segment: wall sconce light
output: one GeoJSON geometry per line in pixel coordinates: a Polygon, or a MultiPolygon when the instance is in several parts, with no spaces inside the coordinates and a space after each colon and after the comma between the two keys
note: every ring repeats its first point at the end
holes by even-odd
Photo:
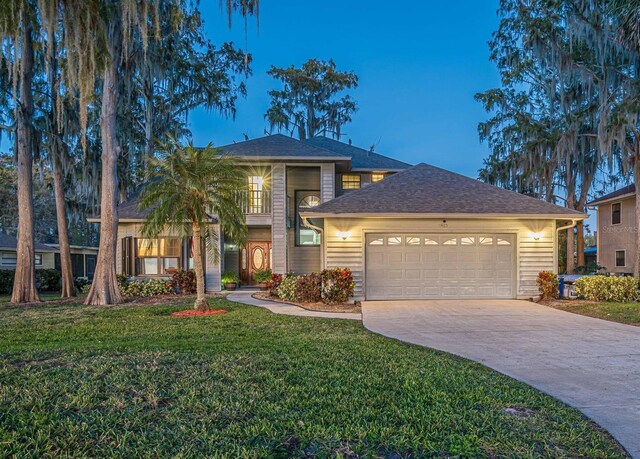
{"type": "Polygon", "coordinates": [[[530,235],[533,240],[537,241],[541,239],[542,235],[542,233],[538,232],[532,232],[530,235]]]}
{"type": "Polygon", "coordinates": [[[338,231],[337,234],[337,236],[343,240],[343,241],[347,239],[351,236],[351,233],[347,231],[338,231]]]}

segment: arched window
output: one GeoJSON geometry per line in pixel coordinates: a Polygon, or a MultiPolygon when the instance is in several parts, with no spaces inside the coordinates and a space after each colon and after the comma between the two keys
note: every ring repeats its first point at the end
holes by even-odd
{"type": "Polygon", "coordinates": [[[319,192],[315,191],[302,192],[298,191],[296,194],[297,209],[296,228],[296,245],[303,246],[315,246],[320,245],[320,234],[317,230],[305,226],[300,214],[301,212],[317,206],[321,203],[319,192]]]}

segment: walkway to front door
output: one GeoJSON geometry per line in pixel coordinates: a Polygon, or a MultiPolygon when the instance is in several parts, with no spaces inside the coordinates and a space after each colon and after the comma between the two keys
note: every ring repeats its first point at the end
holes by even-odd
{"type": "Polygon", "coordinates": [[[417,300],[413,301],[366,301],[362,303],[363,324],[370,330],[386,336],[452,353],[477,361],[502,373],[520,380],[577,408],[607,430],[635,457],[640,457],[640,328],[572,314],[529,302],[512,300],[417,300]]]}

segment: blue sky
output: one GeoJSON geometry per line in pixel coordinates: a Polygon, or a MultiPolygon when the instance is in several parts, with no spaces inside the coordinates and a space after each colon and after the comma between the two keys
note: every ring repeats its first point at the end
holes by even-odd
{"type": "Polygon", "coordinates": [[[254,19],[250,19],[246,35],[241,21],[237,18],[230,30],[216,0],[201,0],[201,6],[208,35],[214,42],[233,41],[238,46],[246,47],[253,56],[253,75],[247,79],[247,98],[238,102],[236,120],[225,120],[216,113],[197,110],[192,113],[190,120],[194,143],[221,145],[243,139],[243,132],[253,138],[261,136],[268,126],[263,117],[269,103],[268,90],[280,86],[265,72],[272,66],[299,66],[308,58],[333,59],[340,70],[353,70],[360,78],[359,87],[350,93],[360,106],[352,121],[343,130],[354,144],[366,148],[375,143],[375,151],[412,163],[425,162],[474,177],[488,153],[487,145],[479,143],[476,124],[487,117],[481,105],[474,100],[474,93],[500,85],[497,72],[490,60],[487,43],[497,26],[497,1],[462,0],[455,2],[417,1],[399,3],[371,0],[325,0],[318,2],[303,0],[261,0],[260,26],[258,31],[254,19]]]}

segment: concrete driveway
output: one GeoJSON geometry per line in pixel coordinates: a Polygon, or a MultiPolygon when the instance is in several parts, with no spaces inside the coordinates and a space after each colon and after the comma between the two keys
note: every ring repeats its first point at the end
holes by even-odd
{"type": "Polygon", "coordinates": [[[627,450],[632,456],[640,458],[640,328],[590,318],[523,301],[509,300],[421,300],[417,301],[367,301],[362,304],[362,316],[365,327],[382,335],[456,354],[476,361],[507,375],[522,381],[577,408],[611,433],[627,450]]]}

